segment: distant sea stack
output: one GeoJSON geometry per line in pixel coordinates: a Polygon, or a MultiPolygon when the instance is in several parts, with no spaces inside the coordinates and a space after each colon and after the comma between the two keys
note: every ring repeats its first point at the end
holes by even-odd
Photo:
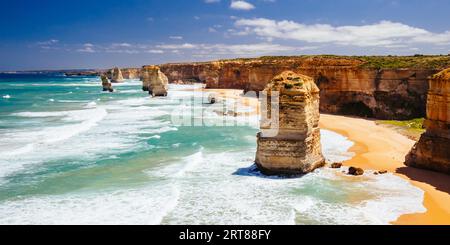
{"type": "Polygon", "coordinates": [[[112,77],[111,82],[114,83],[120,83],[124,81],[124,80],[121,70],[117,67],[112,70],[112,77]]]}
{"type": "Polygon", "coordinates": [[[144,66],[142,69],[141,73],[143,85],[143,89],[144,91],[148,91],[152,96],[167,96],[168,92],[168,86],[169,82],[167,76],[163,73],[161,71],[159,67],[157,66],[144,66]]]}
{"type": "Polygon", "coordinates": [[[419,141],[414,147],[406,159],[406,165],[413,167],[422,168],[450,174],[450,68],[449,68],[431,77],[430,82],[430,89],[428,94],[427,109],[427,120],[424,122],[427,130],[421,137],[419,141]]]}
{"type": "Polygon", "coordinates": [[[114,92],[114,90],[112,86],[112,84],[108,78],[105,74],[102,74],[101,77],[102,84],[103,90],[104,92],[108,91],[110,92],[114,92]]]}
{"type": "MultiPolygon", "coordinates": [[[[269,96],[275,92],[279,92],[279,128],[278,135],[265,136],[265,132],[271,128],[264,120],[261,123],[261,131],[258,135],[258,147],[255,161],[258,167],[264,174],[271,175],[293,175],[309,173],[316,169],[325,165],[325,160],[322,154],[319,124],[320,115],[319,111],[320,91],[312,78],[289,71],[286,71],[272,79],[267,86],[264,91],[269,96]]],[[[271,100],[267,99],[267,104],[261,107],[271,108],[271,100]]]]}

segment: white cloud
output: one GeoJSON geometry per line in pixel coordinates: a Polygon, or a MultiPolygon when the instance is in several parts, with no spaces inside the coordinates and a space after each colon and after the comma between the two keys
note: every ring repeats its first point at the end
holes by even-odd
{"type": "Polygon", "coordinates": [[[208,4],[214,3],[218,3],[221,1],[219,0],[204,0],[204,2],[208,4]]]}
{"type": "Polygon", "coordinates": [[[231,3],[230,7],[231,9],[240,10],[244,10],[246,11],[255,9],[255,6],[252,4],[248,2],[240,0],[239,1],[235,1],[233,0],[231,3]]]}
{"type": "Polygon", "coordinates": [[[145,51],[146,53],[157,54],[162,54],[165,52],[162,50],[151,49],[153,50],[149,50],[145,51]]]}
{"type": "Polygon", "coordinates": [[[401,45],[419,43],[424,43],[440,45],[450,45],[450,32],[438,33],[434,33],[426,30],[395,22],[385,21],[369,25],[351,26],[333,26],[325,24],[319,24],[309,25],[286,20],[278,21],[262,18],[256,18],[254,19],[240,19],[235,22],[235,26],[241,29],[234,34],[241,35],[245,35],[254,34],[260,37],[271,39],[296,40],[311,43],[331,43],[340,45],[344,45],[364,47],[394,47],[401,45]]]}
{"type": "Polygon", "coordinates": [[[192,49],[196,48],[196,45],[188,43],[183,43],[185,44],[168,44],[158,45],[155,47],[162,49],[192,49]]]}
{"type": "Polygon", "coordinates": [[[70,51],[84,53],[105,53],[128,54],[132,55],[137,54],[144,54],[159,55],[166,54],[183,55],[186,57],[208,57],[212,59],[224,57],[250,57],[262,55],[293,54],[297,54],[302,51],[309,50],[314,50],[319,47],[313,46],[300,47],[298,46],[290,46],[266,42],[261,42],[240,44],[208,43],[184,43],[178,44],[169,43],[161,44],[117,43],[106,44],[86,43],[74,46],[70,51]]]}
{"type": "Polygon", "coordinates": [[[241,44],[233,45],[221,44],[211,45],[209,46],[207,45],[203,48],[207,50],[212,50],[214,54],[223,55],[241,55],[245,56],[250,55],[259,55],[273,53],[271,54],[282,52],[293,51],[297,49],[294,47],[278,45],[279,44],[261,43],[257,43],[255,44],[241,44]]]}
{"type": "Polygon", "coordinates": [[[170,36],[169,38],[173,40],[181,40],[184,38],[181,36],[170,36]]]}
{"type": "Polygon", "coordinates": [[[59,43],[59,40],[55,39],[51,39],[49,40],[35,43],[38,45],[41,46],[46,46],[53,45],[59,43]]]}
{"type": "Polygon", "coordinates": [[[94,49],[94,45],[90,43],[85,43],[82,48],[76,50],[77,52],[86,53],[95,53],[96,51],[94,49]]]}
{"type": "Polygon", "coordinates": [[[115,47],[123,47],[127,48],[132,47],[132,45],[128,43],[115,43],[110,46],[115,47]]]}
{"type": "Polygon", "coordinates": [[[277,44],[267,43],[240,44],[189,44],[187,43],[185,44],[157,45],[157,48],[164,50],[169,50],[172,52],[179,52],[179,50],[189,50],[192,54],[196,56],[201,55],[237,55],[244,56],[255,55],[272,54],[276,54],[282,52],[298,52],[303,50],[307,50],[316,49],[316,47],[299,47],[285,46],[277,44]]]}
{"type": "Polygon", "coordinates": [[[122,53],[129,54],[136,54],[143,53],[139,50],[133,49],[109,49],[105,50],[105,52],[110,53],[120,53],[124,54],[122,53]]]}
{"type": "Polygon", "coordinates": [[[37,42],[31,45],[28,46],[30,47],[37,47],[43,51],[60,50],[59,40],[55,39],[52,39],[44,41],[38,42],[37,42]]]}

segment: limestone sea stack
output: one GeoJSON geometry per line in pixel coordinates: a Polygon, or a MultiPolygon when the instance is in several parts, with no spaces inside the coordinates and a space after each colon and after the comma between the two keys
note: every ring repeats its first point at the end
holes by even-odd
{"type": "Polygon", "coordinates": [[[114,88],[113,90],[112,84],[108,78],[107,75],[103,74],[102,73],[101,78],[103,90],[104,92],[108,91],[110,92],[114,92],[114,88]]]}
{"type": "Polygon", "coordinates": [[[161,71],[159,67],[157,66],[143,66],[141,74],[142,72],[143,89],[144,91],[148,91],[152,96],[167,96],[168,92],[168,86],[169,82],[167,76],[163,73],[161,71]]]}
{"type": "Polygon", "coordinates": [[[307,76],[297,74],[291,71],[286,71],[272,79],[266,87],[264,91],[269,97],[274,94],[279,93],[279,116],[278,123],[279,129],[277,134],[269,135],[265,132],[272,132],[270,130],[276,120],[273,105],[270,98],[267,101],[267,105],[262,104],[262,108],[269,108],[268,117],[261,120],[261,131],[258,135],[258,146],[256,158],[256,163],[259,169],[266,175],[290,175],[305,174],[325,165],[325,160],[322,154],[319,123],[320,115],[319,111],[320,91],[313,79],[307,76]],[[267,123],[272,120],[272,126],[267,123]]]}
{"type": "Polygon", "coordinates": [[[124,80],[121,70],[117,67],[113,69],[112,73],[112,77],[111,82],[114,83],[120,83],[124,81],[124,80]]]}
{"type": "Polygon", "coordinates": [[[431,77],[429,82],[430,88],[428,95],[427,106],[427,116],[425,124],[427,130],[406,158],[406,165],[413,167],[422,168],[450,174],[450,68],[449,68],[431,77]]]}

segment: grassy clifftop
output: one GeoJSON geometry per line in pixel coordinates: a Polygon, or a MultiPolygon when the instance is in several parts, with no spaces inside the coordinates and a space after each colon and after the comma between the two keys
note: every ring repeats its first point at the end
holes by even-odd
{"type": "Polygon", "coordinates": [[[435,69],[444,69],[450,66],[450,55],[434,56],[425,56],[419,55],[417,56],[370,56],[356,57],[364,61],[365,61],[364,67],[373,68],[391,68],[395,69],[400,68],[412,68],[435,69]]]}
{"type": "Polygon", "coordinates": [[[389,121],[385,120],[381,120],[376,122],[377,124],[386,126],[392,128],[396,129],[398,132],[412,139],[418,141],[421,135],[421,134],[425,133],[424,123],[425,119],[423,118],[418,118],[420,119],[416,119],[405,121],[395,121],[391,120],[389,121]]]}
{"type": "Polygon", "coordinates": [[[405,68],[428,69],[445,69],[450,67],[450,55],[426,55],[404,56],[348,56],[326,55],[306,55],[302,56],[265,56],[258,58],[246,58],[223,60],[223,62],[230,61],[237,61],[248,62],[256,60],[270,61],[297,60],[316,58],[342,60],[351,60],[358,61],[362,64],[360,66],[364,68],[385,69],[398,69],[405,68]]]}

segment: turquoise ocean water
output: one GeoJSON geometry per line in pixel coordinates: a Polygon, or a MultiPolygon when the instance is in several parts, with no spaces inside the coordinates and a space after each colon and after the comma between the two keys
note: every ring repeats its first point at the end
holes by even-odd
{"type": "MultiPolygon", "coordinates": [[[[190,114],[192,106],[199,109],[209,106],[202,103],[202,93],[192,91],[193,85],[171,85],[168,98],[151,98],[141,90],[141,83],[134,79],[115,86],[116,93],[102,93],[99,78],[87,77],[68,78],[57,74],[0,75],[0,224],[387,224],[403,214],[426,211],[422,205],[423,192],[394,175],[368,176],[357,178],[346,176],[339,171],[325,168],[300,178],[289,179],[264,177],[252,167],[256,148],[257,118],[251,118],[251,124],[238,126],[180,126],[173,121],[173,115],[190,114]]],[[[342,161],[352,156],[347,151],[353,144],[345,138],[330,131],[322,131],[323,152],[330,161],[342,161]]],[[[217,113],[204,113],[201,117],[193,113],[194,118],[203,118],[215,123],[225,119],[217,113]]],[[[225,117],[238,124],[244,119],[225,117]]]]}

